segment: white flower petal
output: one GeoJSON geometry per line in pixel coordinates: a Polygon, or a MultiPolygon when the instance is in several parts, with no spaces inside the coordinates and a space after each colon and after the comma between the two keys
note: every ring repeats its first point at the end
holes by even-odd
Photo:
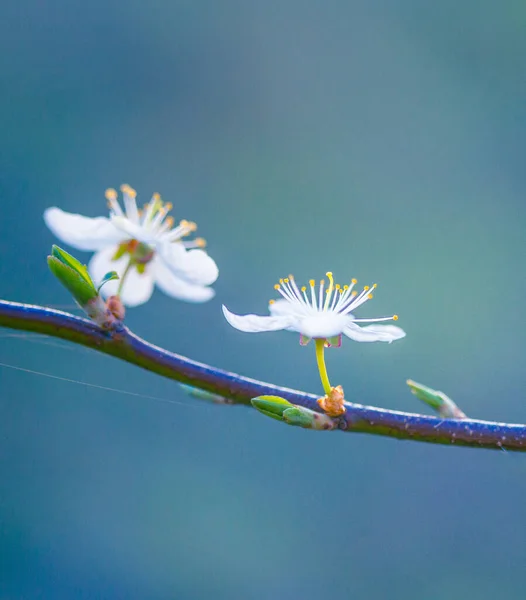
{"type": "Polygon", "coordinates": [[[318,312],[311,316],[304,317],[298,316],[299,323],[293,327],[298,327],[297,331],[306,337],[315,338],[328,338],[339,335],[343,332],[348,321],[347,317],[334,312],[326,311],[328,312],[318,312]]]}
{"type": "Polygon", "coordinates": [[[76,214],[65,212],[56,207],[52,207],[45,210],[44,215],[44,219],[46,224],[53,233],[62,241],[80,250],[91,251],[96,251],[125,240],[126,236],[116,228],[114,226],[109,219],[103,217],[91,218],[76,214]]]}
{"type": "Polygon", "coordinates": [[[121,299],[124,305],[131,307],[140,305],[148,301],[153,293],[154,285],[154,278],[149,265],[146,265],[145,273],[140,274],[135,267],[129,271],[126,277],[121,294],[121,299]]]}
{"type": "Polygon", "coordinates": [[[351,321],[350,320],[343,331],[346,336],[356,341],[365,342],[373,342],[377,341],[390,342],[403,338],[407,334],[400,328],[393,325],[372,325],[364,327],[360,327],[351,321]]]}
{"type": "Polygon", "coordinates": [[[273,302],[269,303],[269,311],[272,316],[298,315],[299,311],[297,306],[285,299],[280,299],[273,302]]]}
{"type": "MultiPolygon", "coordinates": [[[[88,265],[89,272],[95,284],[98,285],[106,273],[110,271],[116,271],[120,279],[108,282],[101,288],[101,296],[108,297],[117,293],[121,279],[128,264],[128,258],[126,255],[116,260],[111,260],[119,247],[115,246],[99,251],[93,256],[88,265]]],[[[151,264],[147,264],[144,274],[140,274],[136,268],[132,268],[127,274],[121,293],[121,300],[127,306],[131,307],[140,305],[148,301],[153,292],[154,286],[154,281],[153,270],[151,264]]]]}
{"type": "MultiPolygon", "coordinates": [[[[145,303],[152,295],[154,286],[153,275],[150,265],[146,265],[145,273],[139,274],[136,268],[131,269],[126,276],[121,295],[122,302],[127,306],[136,306],[145,303]]],[[[97,286],[108,271],[116,271],[120,277],[122,277],[128,263],[128,258],[124,256],[114,261],[112,259],[118,247],[114,246],[97,252],[92,258],[88,266],[88,271],[97,286]]],[[[120,283],[120,279],[105,284],[101,289],[101,295],[107,297],[116,294],[120,283]]]]}
{"type": "Polygon", "coordinates": [[[147,240],[141,239],[143,230],[139,225],[133,222],[126,216],[113,215],[111,218],[111,222],[114,227],[121,232],[128,239],[132,238],[137,239],[142,242],[144,242],[147,240]]]}
{"type": "Polygon", "coordinates": [[[204,302],[209,300],[215,295],[215,291],[211,288],[187,282],[175,276],[168,268],[159,257],[155,257],[153,266],[156,285],[166,294],[173,297],[190,302],[204,302]]]}
{"type": "Polygon", "coordinates": [[[242,316],[231,313],[223,304],[222,308],[224,315],[228,322],[235,328],[241,331],[248,332],[258,332],[273,331],[285,329],[291,325],[291,317],[287,316],[260,316],[252,314],[242,316]]]}
{"type": "Polygon", "coordinates": [[[218,273],[217,265],[207,253],[200,249],[186,250],[181,242],[174,242],[172,243],[162,243],[157,248],[159,255],[163,260],[165,264],[176,276],[181,278],[190,283],[201,285],[210,285],[217,279],[218,273]]]}
{"type": "Polygon", "coordinates": [[[291,325],[286,328],[286,329],[293,332],[298,333],[299,331],[297,324],[301,317],[298,316],[300,312],[297,306],[292,304],[288,301],[284,299],[280,299],[273,302],[269,304],[269,311],[272,316],[288,316],[292,317],[291,322],[295,323],[297,326],[291,325]]]}
{"type": "MultiPolygon", "coordinates": [[[[91,259],[88,265],[88,270],[96,286],[98,286],[106,273],[110,271],[116,271],[121,277],[128,263],[128,259],[124,256],[115,261],[111,260],[117,251],[118,246],[111,246],[96,253],[91,259]]],[[[107,282],[101,289],[101,294],[106,297],[115,294],[119,284],[119,280],[107,282]]]]}

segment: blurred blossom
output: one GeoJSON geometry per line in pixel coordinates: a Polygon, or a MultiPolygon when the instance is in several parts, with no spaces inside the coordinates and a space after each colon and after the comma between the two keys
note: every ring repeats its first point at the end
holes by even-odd
{"type": "Polygon", "coordinates": [[[122,185],[121,189],[123,196],[124,210],[119,206],[117,190],[107,189],[106,196],[110,210],[109,218],[104,217],[90,218],[76,214],[67,213],[56,207],[47,208],[43,217],[47,225],[58,238],[77,249],[96,252],[88,266],[89,272],[96,282],[101,280],[108,271],[117,271],[121,282],[111,281],[101,290],[105,296],[120,295],[124,305],[137,306],[149,300],[155,284],[165,293],[175,298],[192,302],[205,302],[214,296],[214,290],[209,287],[217,278],[218,270],[214,261],[203,249],[206,243],[201,237],[187,242],[182,240],[197,229],[196,223],[183,220],[175,227],[173,217],[167,216],[172,207],[171,203],[164,203],[159,194],[154,194],[149,202],[141,210],[137,208],[136,193],[129,185],[122,185]]]}

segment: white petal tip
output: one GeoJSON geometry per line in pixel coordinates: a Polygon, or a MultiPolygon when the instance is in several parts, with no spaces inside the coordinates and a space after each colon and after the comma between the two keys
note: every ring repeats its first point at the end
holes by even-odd
{"type": "Polygon", "coordinates": [[[208,301],[215,297],[215,290],[211,288],[207,287],[200,287],[196,286],[196,292],[191,295],[188,295],[181,299],[191,303],[203,303],[208,301]]]}
{"type": "Polygon", "coordinates": [[[289,326],[291,320],[287,317],[260,316],[252,314],[244,315],[237,315],[229,311],[225,305],[222,305],[222,310],[225,317],[229,324],[240,331],[251,333],[270,331],[274,331],[284,329],[289,326]]]}
{"type": "Polygon", "coordinates": [[[55,231],[55,227],[60,224],[61,217],[64,213],[62,210],[56,207],[50,207],[44,210],[43,217],[44,221],[48,228],[56,235],[55,231]]]}
{"type": "Polygon", "coordinates": [[[406,332],[399,327],[392,325],[372,325],[364,327],[360,327],[355,324],[351,323],[344,329],[344,334],[348,337],[356,341],[363,342],[386,342],[391,343],[406,336],[406,332]]]}

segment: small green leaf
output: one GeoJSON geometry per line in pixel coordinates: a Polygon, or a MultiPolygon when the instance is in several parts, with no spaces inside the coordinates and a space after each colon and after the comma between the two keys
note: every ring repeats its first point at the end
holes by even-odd
{"type": "Polygon", "coordinates": [[[89,282],[76,270],[71,267],[66,263],[55,256],[48,256],[48,265],[53,274],[57,277],[64,287],[70,292],[82,308],[95,298],[97,298],[98,294],[91,280],[89,282]]]}
{"type": "Polygon", "coordinates": [[[78,273],[86,282],[90,284],[94,287],[93,281],[90,276],[86,265],[84,265],[74,257],[56,245],[52,245],[52,256],[78,273]]]}
{"type": "Polygon", "coordinates": [[[288,425],[297,426],[308,429],[319,430],[324,430],[326,431],[336,429],[338,426],[338,421],[325,414],[319,413],[307,408],[300,406],[295,406],[284,411],[283,415],[283,419],[288,425]]]}
{"type": "Polygon", "coordinates": [[[99,292],[103,285],[110,281],[119,279],[119,274],[115,271],[111,271],[107,273],[106,273],[102,279],[97,289],[97,292],[99,292]]]}
{"type": "Polygon", "coordinates": [[[421,400],[433,408],[433,409],[438,410],[442,406],[443,402],[443,396],[442,392],[437,391],[422,384],[420,384],[411,380],[407,380],[407,384],[410,388],[411,392],[421,400]]]}
{"type": "Polygon", "coordinates": [[[466,418],[465,413],[457,406],[455,402],[442,392],[411,380],[407,380],[407,384],[414,395],[422,401],[427,404],[437,412],[444,418],[455,418],[459,419],[466,418]]]}
{"type": "Polygon", "coordinates": [[[313,416],[312,411],[308,411],[300,409],[298,406],[286,409],[283,413],[283,419],[287,424],[295,426],[299,426],[305,428],[312,428],[314,420],[313,416]]]}
{"type": "Polygon", "coordinates": [[[232,401],[229,399],[214,393],[186,384],[179,383],[181,389],[191,396],[199,399],[211,402],[218,404],[232,404],[232,401]]]}
{"type": "Polygon", "coordinates": [[[270,396],[260,396],[252,399],[251,402],[256,409],[265,415],[278,420],[283,420],[283,412],[289,408],[293,408],[294,405],[281,397],[268,395],[270,396]]]}

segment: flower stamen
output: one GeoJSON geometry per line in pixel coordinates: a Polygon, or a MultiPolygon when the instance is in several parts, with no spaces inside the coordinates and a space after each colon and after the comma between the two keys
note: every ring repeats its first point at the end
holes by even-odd
{"type": "Polygon", "coordinates": [[[325,282],[322,278],[322,280],[320,280],[319,297],[319,310],[323,310],[323,294],[325,282]]]}
{"type": "Polygon", "coordinates": [[[185,248],[189,249],[196,248],[205,248],[206,246],[206,240],[203,238],[196,238],[196,239],[189,241],[182,242],[185,248]]]}
{"type": "Polygon", "coordinates": [[[302,302],[302,293],[301,295],[300,290],[298,287],[292,274],[290,274],[289,277],[291,285],[294,291],[297,298],[302,302]]]}
{"type": "MultiPolygon", "coordinates": [[[[377,284],[367,285],[359,292],[353,289],[357,282],[353,277],[350,283],[342,286],[334,282],[332,271],[327,273],[329,284],[325,290],[325,280],[320,280],[318,290],[316,290],[316,283],[314,279],[309,280],[310,294],[308,296],[307,286],[298,287],[292,274],[285,278],[280,278],[278,282],[274,287],[285,301],[296,307],[298,314],[310,319],[320,315],[325,315],[332,320],[332,315],[340,317],[348,315],[356,308],[373,297],[372,291],[377,288],[377,284]]],[[[394,320],[398,319],[397,315],[372,319],[356,319],[350,315],[352,321],[358,323],[373,323],[394,320]]],[[[325,339],[330,338],[332,334],[328,334],[325,339]]]]}
{"type": "Polygon", "coordinates": [[[311,293],[312,305],[315,310],[317,310],[317,306],[315,290],[315,279],[310,279],[309,284],[311,289],[311,293]]]}
{"type": "Polygon", "coordinates": [[[108,188],[105,192],[105,197],[108,202],[108,207],[112,213],[118,216],[125,216],[118,202],[118,196],[117,191],[113,188],[108,188]]]}
{"type": "Polygon", "coordinates": [[[129,220],[135,224],[139,224],[139,217],[136,200],[137,192],[127,184],[123,184],[120,188],[121,192],[122,192],[126,215],[129,220]]]}
{"type": "Polygon", "coordinates": [[[327,290],[325,301],[324,310],[326,311],[328,308],[332,293],[334,287],[334,283],[333,276],[332,272],[327,272],[326,275],[328,277],[329,281],[329,286],[327,290]]]}

